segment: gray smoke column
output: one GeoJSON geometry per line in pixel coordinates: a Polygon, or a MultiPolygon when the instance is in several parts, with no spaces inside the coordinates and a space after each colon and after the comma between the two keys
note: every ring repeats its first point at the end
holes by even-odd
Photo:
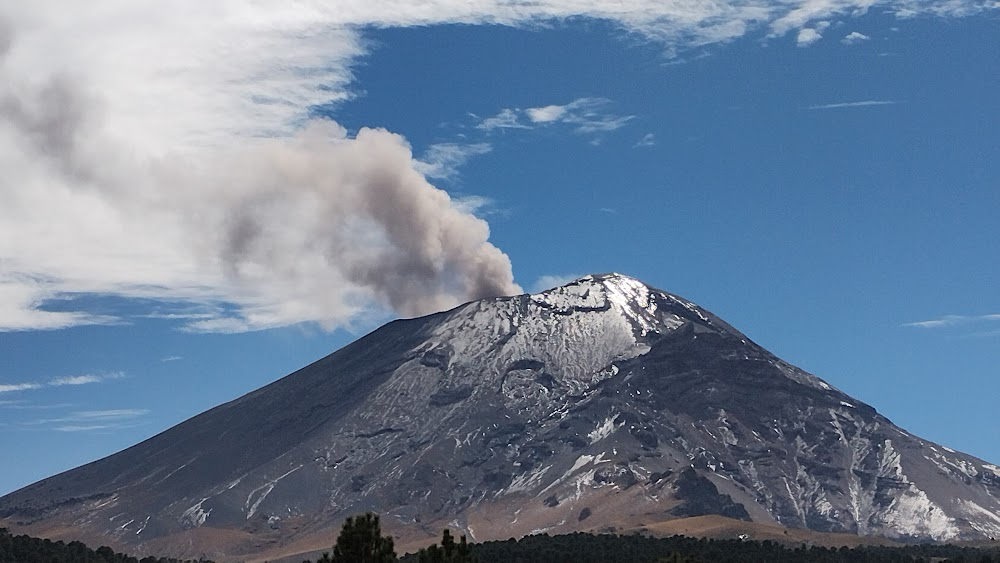
{"type": "Polygon", "coordinates": [[[267,142],[248,152],[230,155],[221,165],[225,171],[239,170],[238,176],[221,175],[212,182],[224,185],[218,192],[223,204],[215,208],[224,212],[209,221],[217,226],[211,232],[220,237],[217,248],[227,273],[237,282],[271,279],[285,286],[300,287],[311,285],[300,272],[304,263],[319,262],[334,278],[371,294],[376,300],[405,315],[423,315],[478,298],[519,293],[521,289],[513,281],[509,258],[488,242],[489,228],[486,222],[456,207],[446,192],[433,187],[415,168],[410,148],[403,138],[381,129],[363,129],[352,139],[334,122],[316,122],[291,141],[267,142]]]}
{"type": "MultiPolygon", "coordinates": [[[[345,324],[374,306],[409,316],[427,314],[478,298],[519,293],[508,257],[490,243],[488,223],[456,206],[447,193],[431,185],[417,169],[409,146],[402,137],[381,129],[362,129],[354,138],[333,121],[315,121],[294,137],[262,140],[236,149],[169,154],[155,161],[122,164],[113,152],[127,149],[101,142],[79,114],[85,104],[65,80],[43,84],[30,101],[6,91],[0,97],[0,115],[7,144],[20,148],[0,158],[7,170],[19,173],[4,180],[0,250],[9,263],[25,266],[0,278],[10,289],[28,280],[36,291],[26,302],[6,304],[24,310],[44,297],[69,292],[87,292],[236,305],[236,313],[194,319],[189,326],[195,330],[236,331],[312,321],[330,328],[345,324]]],[[[60,313],[34,312],[47,319],[60,313]]]]}

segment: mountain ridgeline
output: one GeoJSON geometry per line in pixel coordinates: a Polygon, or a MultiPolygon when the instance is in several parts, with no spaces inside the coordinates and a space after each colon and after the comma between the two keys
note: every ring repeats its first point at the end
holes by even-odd
{"type": "Polygon", "coordinates": [[[0,516],[7,527],[128,548],[129,552],[212,558],[294,553],[328,546],[346,515],[377,511],[399,545],[432,537],[448,526],[478,542],[541,533],[629,530],[666,520],[715,514],[754,523],[918,541],[980,540],[1000,536],[1000,468],[909,434],[861,402],[769,353],[720,319],[692,303],[619,274],[589,276],[540,294],[482,300],[424,318],[394,321],[325,358],[252,393],[208,411],[120,453],[42,481],[0,498],[0,516]]]}

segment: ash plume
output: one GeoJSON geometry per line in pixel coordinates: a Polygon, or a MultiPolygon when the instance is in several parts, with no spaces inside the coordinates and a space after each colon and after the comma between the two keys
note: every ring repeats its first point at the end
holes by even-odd
{"type": "Polygon", "coordinates": [[[408,316],[430,313],[477,298],[517,293],[508,257],[490,243],[488,223],[463,210],[424,177],[405,138],[382,129],[364,128],[353,136],[332,120],[313,120],[294,134],[244,139],[238,143],[167,146],[151,152],[139,132],[124,130],[104,113],[100,91],[67,68],[30,76],[17,68],[18,39],[7,24],[0,28],[0,167],[5,171],[0,187],[0,330],[54,328],[113,320],[81,312],[53,312],[42,307],[47,300],[70,294],[91,293],[203,304],[216,314],[193,317],[187,326],[194,331],[243,331],[312,321],[329,328],[345,325],[372,310],[390,310],[408,316]]]}

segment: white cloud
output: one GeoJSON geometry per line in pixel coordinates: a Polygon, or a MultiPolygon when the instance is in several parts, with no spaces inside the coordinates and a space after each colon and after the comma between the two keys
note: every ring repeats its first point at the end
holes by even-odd
{"type": "Polygon", "coordinates": [[[109,424],[91,424],[87,425],[79,424],[67,424],[57,426],[53,429],[62,432],[77,432],[86,431],[105,430],[120,429],[130,427],[135,425],[109,424]]]}
{"type": "Polygon", "coordinates": [[[888,100],[867,100],[863,101],[841,102],[810,106],[807,109],[814,110],[818,110],[862,107],[877,106],[892,105],[897,103],[896,101],[888,100]]]}
{"type": "Polygon", "coordinates": [[[180,320],[203,319],[209,319],[214,318],[219,314],[218,312],[212,313],[204,312],[202,313],[153,313],[145,315],[141,315],[142,318],[168,320],[180,320]]]}
{"type": "Polygon", "coordinates": [[[953,315],[947,315],[935,319],[906,323],[902,326],[930,329],[937,328],[942,328],[986,322],[1000,321],[1000,314],[987,314],[975,316],[953,315]]]}
{"type": "Polygon", "coordinates": [[[178,356],[174,355],[175,356],[168,356],[163,358],[162,357],[160,361],[165,363],[168,362],[172,362],[182,360],[183,358],[182,356],[178,356]]]}
{"type": "Polygon", "coordinates": [[[59,377],[52,379],[47,382],[47,386],[53,387],[71,385],[80,385],[104,382],[105,381],[121,379],[125,377],[125,374],[121,372],[114,372],[105,374],[91,374],[59,377]]]}
{"type": "Polygon", "coordinates": [[[95,383],[102,381],[101,377],[93,375],[82,375],[80,376],[71,376],[61,377],[51,380],[49,383],[50,386],[80,385],[95,383]]]}
{"type": "Polygon", "coordinates": [[[869,40],[870,37],[855,31],[845,36],[841,41],[843,43],[847,45],[851,45],[869,40]]]}
{"type": "Polygon", "coordinates": [[[125,377],[124,373],[118,372],[104,374],[90,374],[70,376],[62,376],[43,381],[25,382],[14,384],[0,384],[0,393],[41,389],[47,387],[51,387],[72,386],[90,384],[111,380],[121,379],[125,377]]]}
{"type": "Polygon", "coordinates": [[[808,28],[803,28],[798,33],[796,41],[798,47],[806,47],[816,42],[822,38],[822,36],[816,29],[808,28]]]}
{"type": "Polygon", "coordinates": [[[647,133],[633,145],[633,148],[649,147],[655,145],[656,143],[655,135],[652,133],[647,133]]]}
{"type": "Polygon", "coordinates": [[[528,129],[529,126],[520,122],[519,118],[518,111],[511,109],[503,109],[497,115],[483,119],[475,126],[479,129],[490,131],[498,129],[528,129]]]}
{"type": "Polygon", "coordinates": [[[623,116],[610,113],[604,110],[612,102],[604,98],[583,97],[562,105],[550,105],[526,108],[504,108],[497,115],[481,120],[477,128],[488,130],[517,128],[522,129],[541,126],[550,126],[561,124],[570,126],[575,133],[582,134],[604,133],[616,130],[626,125],[634,116],[623,116]]]}
{"type": "MultiPolygon", "coordinates": [[[[120,319],[105,315],[96,315],[84,312],[49,311],[39,308],[47,299],[56,295],[49,295],[45,288],[53,280],[33,276],[27,273],[8,272],[0,272],[0,330],[55,329],[73,326],[117,323],[120,319]]],[[[21,253],[16,249],[6,256],[0,252],[0,263],[6,257],[13,267],[14,257],[21,253]]],[[[0,231],[7,236],[17,236],[10,232],[0,225],[0,231]]],[[[31,256],[26,256],[22,259],[27,262],[34,262],[31,256]]],[[[40,210],[32,215],[40,220],[40,210]]],[[[10,239],[7,244],[14,244],[19,239],[10,239]]],[[[0,196],[5,187],[0,183],[0,196]]],[[[4,160],[0,154],[0,164],[4,160]]],[[[36,255],[35,259],[44,258],[36,255]]],[[[1,218],[4,210],[0,210],[1,218]]],[[[0,249],[4,245],[0,241],[0,249]]]]}
{"type": "MultiPolygon", "coordinates": [[[[488,224],[455,207],[449,197],[426,182],[404,139],[378,128],[363,129],[354,138],[335,125],[309,123],[310,107],[339,103],[352,97],[353,67],[367,52],[363,31],[370,27],[405,27],[452,23],[533,26],[583,17],[596,19],[663,44],[668,52],[728,41],[763,28],[775,37],[824,19],[865,9],[870,0],[801,0],[789,3],[759,0],[690,3],[544,0],[515,4],[501,0],[441,0],[429,3],[339,2],[237,2],[96,0],[89,2],[6,2],[0,5],[0,317],[0,330],[48,329],[119,321],[73,308],[71,298],[57,312],[46,306],[54,299],[90,294],[205,305],[214,316],[188,319],[192,330],[246,330],[306,322],[343,326],[372,308],[390,308],[407,315],[435,310],[474,297],[518,291],[507,256],[488,242],[488,224]]],[[[502,114],[479,123],[485,130],[565,122],[581,133],[594,134],[621,128],[631,117],[588,113],[568,105],[502,114]]],[[[972,0],[938,2],[894,0],[880,6],[899,15],[963,16],[990,8],[972,0]]]]}
{"type": "Polygon", "coordinates": [[[102,420],[128,418],[132,418],[149,414],[149,409],[111,409],[109,410],[78,411],[71,414],[70,419],[62,419],[65,420],[102,420]]]}
{"type": "Polygon", "coordinates": [[[613,131],[622,127],[635,116],[620,116],[609,113],[603,110],[612,103],[608,99],[584,97],[576,99],[569,103],[561,106],[555,105],[533,108],[528,108],[526,111],[533,121],[541,123],[564,123],[573,126],[575,132],[584,134],[613,131]],[[540,120],[536,118],[540,116],[544,118],[540,120]]]}
{"type": "Polygon", "coordinates": [[[19,383],[15,384],[0,384],[0,393],[17,392],[17,391],[30,390],[37,389],[42,387],[42,385],[38,383],[19,383]]]}
{"type": "Polygon", "coordinates": [[[550,105],[541,107],[529,108],[525,111],[531,121],[537,123],[547,123],[557,121],[561,119],[568,112],[568,105],[550,105]]]}
{"type": "MultiPolygon", "coordinates": [[[[606,116],[592,115],[582,117],[579,121],[575,121],[577,124],[575,131],[582,134],[608,132],[613,131],[625,126],[635,116],[606,116]]],[[[574,121],[566,120],[567,123],[574,123],[574,121]]]]}
{"type": "Polygon", "coordinates": [[[463,144],[457,143],[441,143],[432,145],[426,150],[419,160],[414,162],[415,169],[429,178],[450,179],[456,176],[459,168],[465,164],[470,158],[491,152],[491,146],[486,143],[463,144]]]}
{"type": "Polygon", "coordinates": [[[24,410],[38,410],[61,409],[73,406],[67,403],[51,404],[38,404],[22,400],[17,400],[15,401],[0,401],[0,407],[5,409],[24,410]]]}

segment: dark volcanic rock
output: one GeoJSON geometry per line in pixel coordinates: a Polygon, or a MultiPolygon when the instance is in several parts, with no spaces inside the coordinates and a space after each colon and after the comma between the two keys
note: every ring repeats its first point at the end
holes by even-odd
{"type": "Polygon", "coordinates": [[[728,494],[720,494],[716,486],[705,477],[700,475],[692,468],[688,467],[680,473],[674,482],[675,498],[685,502],[671,509],[670,513],[675,516],[688,517],[716,514],[736,519],[749,521],[750,517],[744,506],[734,502],[728,494]]]}

